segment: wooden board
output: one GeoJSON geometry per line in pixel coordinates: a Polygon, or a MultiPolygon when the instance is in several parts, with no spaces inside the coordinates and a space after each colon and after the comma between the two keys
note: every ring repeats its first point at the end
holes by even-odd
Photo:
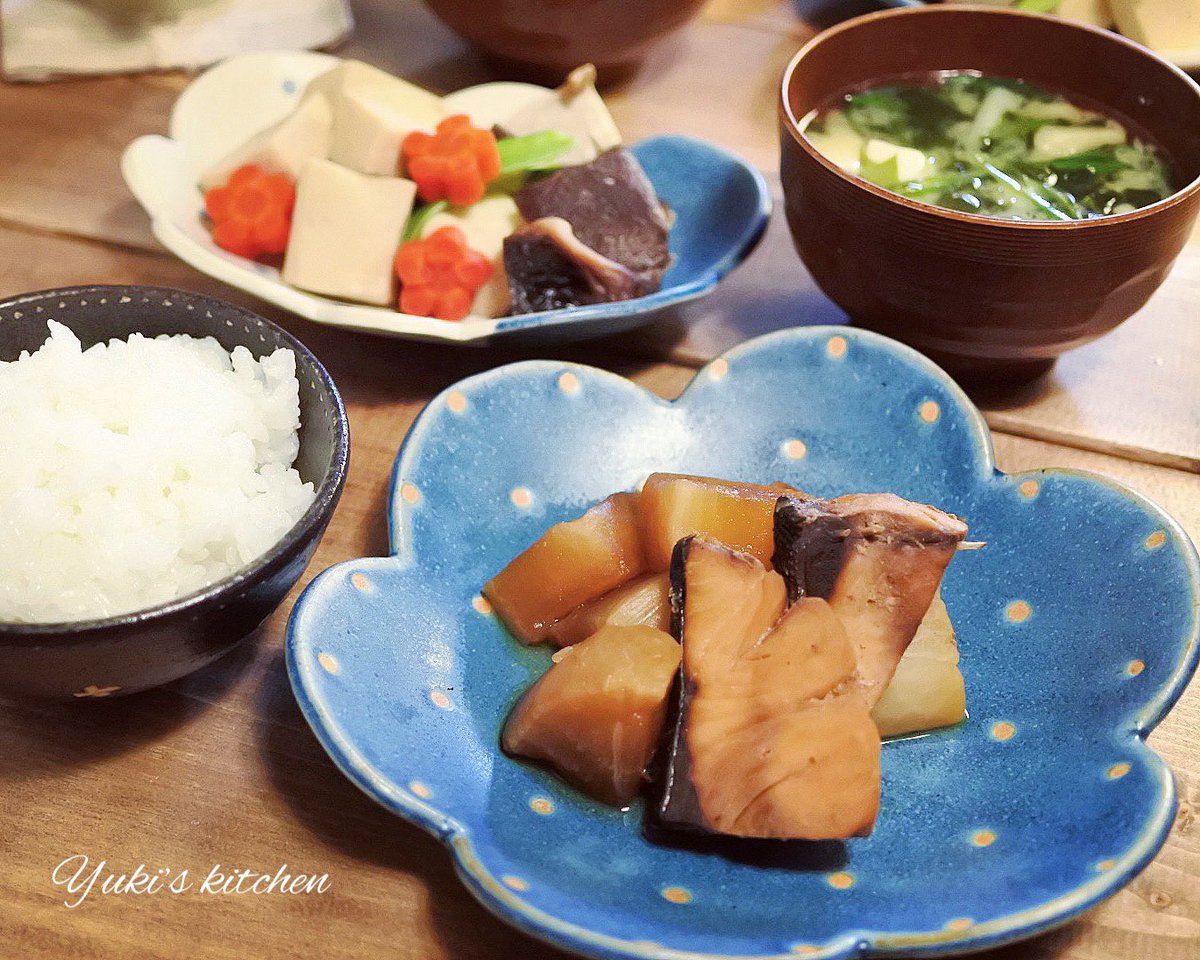
{"type": "MultiPolygon", "coordinates": [[[[13,955],[29,960],[128,955],[150,958],[204,957],[270,960],[318,951],[322,957],[394,956],[416,960],[562,957],[502,925],[478,906],[459,884],[441,846],[367,800],[335,770],[298,714],[282,668],[282,631],[295,591],[256,638],[207,671],[157,691],[110,703],[7,707],[0,715],[0,794],[8,814],[0,831],[0,860],[7,868],[0,889],[0,931],[13,955]],[[68,910],[50,875],[62,859],[83,853],[114,871],[164,867],[204,874],[214,866],[273,873],[284,862],[295,872],[330,875],[327,893],[305,897],[169,895],[146,897],[92,895],[82,906],[68,910]]],[[[347,490],[305,580],[327,565],[349,558],[386,552],[385,498],[390,462],[404,433],[426,398],[462,375],[487,366],[494,358],[482,353],[333,334],[292,319],[288,326],[313,342],[343,388],[352,425],[354,452],[347,490]]],[[[1154,739],[1174,766],[1188,804],[1165,851],[1131,888],[1078,924],[1004,955],[1106,960],[1139,956],[1181,960],[1195,956],[1199,845],[1188,813],[1198,801],[1197,692],[1192,690],[1154,739]]],[[[186,268],[164,257],[0,230],[0,281],[45,286],[85,272],[102,278],[175,283],[186,268]]],[[[996,438],[1001,465],[1016,469],[1056,463],[1102,469],[1158,498],[1200,537],[1196,476],[1009,437],[996,438]]],[[[665,396],[678,394],[693,374],[689,368],[660,364],[638,367],[621,360],[612,365],[665,396]]]]}
{"type": "MultiPolygon", "coordinates": [[[[1143,311],[1108,337],[1065,356],[1049,378],[1021,392],[980,398],[992,424],[1012,433],[1200,471],[1200,327],[1191,322],[1192,305],[1200,291],[1200,243],[1189,246],[1161,291],[1143,311]]],[[[0,112],[23,136],[0,139],[0,168],[6,172],[0,195],[0,222],[154,250],[147,223],[119,177],[119,153],[135,135],[165,131],[170,106],[186,77],[150,75],[136,78],[82,79],[41,86],[0,84],[0,112]]],[[[768,172],[777,167],[776,89],[784,64],[813,30],[787,2],[713,0],[696,23],[662,45],[629,83],[608,95],[615,117],[631,141],[670,130],[707,138],[737,151],[768,172]],[[737,63],[735,76],[712,63],[737,63]]],[[[715,294],[628,338],[630,351],[694,366],[751,336],[799,323],[844,322],[845,315],[818,290],[793,250],[783,217],[777,215],[756,255],[715,294]]],[[[443,91],[492,78],[488,65],[417,3],[363,0],[355,5],[359,28],[354,39],[337,52],[370,60],[443,91]]],[[[180,284],[208,288],[198,274],[187,272],[180,284]]],[[[10,284],[0,294],[22,292],[10,284]]],[[[778,205],[778,181],[771,175],[778,205]]]]}
{"type": "MultiPolygon", "coordinates": [[[[107,703],[0,707],[0,864],[0,955],[29,960],[129,956],[162,960],[385,956],[408,960],[563,957],[492,919],[461,887],[441,846],[364,798],[329,762],[297,711],[282,668],[282,632],[295,592],[254,638],[210,669],[158,691],[107,703]],[[328,873],[330,888],[321,896],[97,896],[70,910],[50,878],[57,863],[82,853],[116,871],[159,867],[205,873],[212,868],[328,873]]],[[[384,510],[391,461],[411,421],[430,397],[464,375],[532,355],[587,361],[630,376],[664,396],[674,396],[689,382],[694,365],[748,336],[796,323],[843,322],[842,314],[817,291],[793,254],[782,218],[776,218],[759,252],[715,294],[648,333],[559,348],[461,349],[345,333],[269,310],[159,252],[118,175],[118,153],[137,134],[164,131],[170,104],[186,78],[170,75],[0,87],[0,116],[13,134],[0,140],[0,295],[84,282],[157,283],[198,289],[261,310],[304,340],[328,366],[346,398],[354,445],[347,490],[304,581],[333,562],[387,552],[384,510]]],[[[1200,248],[1192,247],[1155,301],[1117,333],[1064,359],[1044,391],[990,402],[999,464],[1010,471],[1050,465],[1100,470],[1162,503],[1200,540],[1200,476],[1153,462],[1195,467],[1200,456],[1200,339],[1190,318],[1200,279],[1200,248]]],[[[774,86],[779,68],[811,32],[809,0],[712,0],[698,21],[655,54],[638,77],[611,98],[619,121],[632,138],[678,129],[724,143],[770,171],[775,162],[774,86]]],[[[987,956],[1009,960],[1195,960],[1200,947],[1200,686],[1194,684],[1150,741],[1175,769],[1182,800],[1171,838],[1149,869],[1110,902],[1059,932],[987,956]]],[[[489,77],[486,65],[414,1],[360,0],[357,40],[343,49],[446,90],[489,77]]]]}

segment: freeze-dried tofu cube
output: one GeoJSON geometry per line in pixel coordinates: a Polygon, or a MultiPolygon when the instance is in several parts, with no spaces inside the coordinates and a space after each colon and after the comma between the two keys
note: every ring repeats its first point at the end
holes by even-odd
{"type": "Polygon", "coordinates": [[[309,159],[328,157],[332,136],[333,113],[329,98],[321,94],[303,99],[294,111],[278,123],[260,132],[202,173],[200,183],[203,190],[225,184],[235,169],[247,164],[256,164],[272,172],[283,173],[296,180],[309,159]]]}
{"type": "Polygon", "coordinates": [[[333,131],[329,159],[362,173],[395,176],[399,170],[400,147],[405,137],[415,130],[431,132],[446,114],[440,97],[420,87],[359,61],[349,61],[309,83],[305,96],[329,96],[333,107],[333,131]]]}
{"type": "Polygon", "coordinates": [[[342,299],[384,306],[393,302],[393,261],[417,192],[413,182],[399,178],[364,175],[327,160],[309,160],[299,179],[292,226],[282,274],[286,283],[312,292],[342,299]]]}

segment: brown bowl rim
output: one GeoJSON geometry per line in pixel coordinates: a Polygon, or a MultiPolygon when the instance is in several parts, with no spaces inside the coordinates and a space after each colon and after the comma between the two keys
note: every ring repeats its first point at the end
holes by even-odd
{"type": "Polygon", "coordinates": [[[1016,231],[1038,231],[1076,229],[1098,229],[1107,225],[1127,223],[1149,217],[1182,203],[1200,191],[1200,175],[1165,198],[1128,213],[1070,221],[1036,221],[999,218],[950,210],[899,195],[844,170],[820,153],[805,137],[792,110],[788,93],[796,67],[811,51],[834,36],[857,28],[866,23],[895,17],[985,15],[1002,18],[1052,21],[1062,27],[1101,35],[1108,41],[1126,46],[1170,71],[1189,85],[1196,99],[1200,102],[1200,85],[1182,69],[1143,45],[1110,30],[1053,16],[1014,9],[965,4],[950,6],[924,6],[882,10],[855,17],[822,31],[807,41],[791,58],[783,71],[780,89],[779,112],[792,137],[803,150],[844,181],[882,199],[917,213],[949,221],[1016,231]]]}

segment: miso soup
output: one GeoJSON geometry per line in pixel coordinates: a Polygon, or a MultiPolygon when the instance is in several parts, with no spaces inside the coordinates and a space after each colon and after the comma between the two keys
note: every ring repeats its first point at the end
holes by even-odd
{"type": "Polygon", "coordinates": [[[1121,123],[1026,82],[968,72],[942,72],[916,81],[893,82],[846,94],[806,117],[801,129],[812,145],[836,165],[896,194],[952,210],[1006,219],[1071,221],[1126,213],[1168,197],[1174,191],[1165,156],[1153,145],[1132,135],[1121,123]]]}

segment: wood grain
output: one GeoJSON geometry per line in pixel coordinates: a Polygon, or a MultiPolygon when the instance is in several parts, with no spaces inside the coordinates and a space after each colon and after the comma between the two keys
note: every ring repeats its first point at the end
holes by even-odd
{"type": "MultiPolygon", "coordinates": [[[[978,397],[992,425],[1014,434],[1200,471],[1200,328],[1189,319],[1200,290],[1200,243],[1185,249],[1174,272],[1148,306],[1109,337],[1066,355],[1048,378],[1016,393],[978,397]]],[[[0,84],[0,114],[24,135],[0,139],[0,168],[5,171],[0,197],[0,223],[152,250],[158,248],[119,175],[119,152],[137,135],[165,131],[170,105],[187,78],[170,74],[128,78],[82,79],[41,86],[0,84]]],[[[630,140],[669,131],[702,137],[736,150],[768,172],[777,166],[775,103],[778,78],[787,59],[813,31],[803,2],[712,0],[698,21],[657,49],[634,79],[608,95],[615,117],[630,140]],[[734,74],[711,66],[736,63],[734,74]]],[[[794,253],[783,217],[776,216],[757,253],[712,296],[670,315],[652,327],[627,339],[631,352],[694,366],[753,336],[796,324],[846,322],[844,313],[824,297],[794,253]]],[[[444,91],[492,78],[489,66],[418,3],[360,0],[355,7],[360,29],[338,52],[360,57],[444,91]]],[[[203,284],[194,272],[183,286],[203,284]]],[[[777,204],[780,199],[777,179],[771,174],[777,204]]]]}
{"type": "Polygon", "coordinates": [[[115,77],[99,79],[76,79],[41,85],[0,83],[0,117],[9,131],[21,131],[21,135],[0,137],[0,170],[4,170],[0,199],[0,222],[156,250],[145,215],[124,186],[119,169],[119,156],[129,141],[144,134],[165,132],[170,107],[185,81],[178,76],[173,84],[152,81],[145,77],[115,77]]]}
{"type": "MultiPolygon", "coordinates": [[[[0,831],[0,860],[7,868],[0,890],[0,932],[23,959],[132,955],[173,959],[202,947],[204,957],[293,957],[298,944],[319,944],[320,955],[335,958],[386,954],[415,959],[562,956],[513,932],[480,909],[458,883],[441,846],[369,802],[336,771],[299,717],[281,666],[282,630],[290,599],[253,640],[203,674],[125,701],[62,707],[8,706],[0,716],[0,799],[8,814],[0,831]],[[331,888],[322,897],[245,899],[191,895],[151,898],[105,897],[68,911],[49,878],[56,863],[77,852],[108,860],[113,869],[131,870],[139,863],[205,872],[214,864],[270,872],[285,861],[296,871],[330,874],[331,888]]],[[[346,493],[306,578],[333,562],[386,551],[384,511],[388,466],[403,434],[426,398],[455,379],[493,362],[487,354],[340,335],[293,320],[288,324],[314,342],[343,389],[351,420],[355,449],[346,493]]],[[[1197,698],[1192,692],[1154,738],[1177,771],[1187,803],[1169,845],[1141,879],[1086,920],[1008,956],[1070,957],[1074,960],[1145,956],[1182,960],[1195,954],[1199,912],[1194,881],[1200,849],[1187,812],[1197,804],[1197,698]]],[[[21,236],[0,231],[1,281],[35,270],[30,287],[98,274],[130,281],[176,283],[187,269],[170,259],[54,238],[21,236]],[[13,255],[19,248],[33,253],[22,266],[13,255]]],[[[1159,499],[1200,537],[1196,476],[1009,437],[996,438],[1000,463],[1014,469],[1053,463],[1102,469],[1159,499]]],[[[621,360],[612,365],[665,396],[676,395],[693,371],[672,365],[633,366],[621,360]]]]}
{"type": "MultiPolygon", "coordinates": [[[[185,958],[396,957],[405,960],[564,957],[492,919],[459,884],[441,845],[372,804],[337,771],[303,723],[282,670],[282,632],[295,592],[254,638],[210,669],[162,689],[117,701],[61,706],[0,705],[0,956],[31,960],[98,957],[185,958]],[[285,862],[295,871],[330,875],[330,890],[319,897],[108,896],[69,910],[49,878],[57,862],[81,852],[118,870],[167,867],[205,873],[215,864],[271,872],[285,862]]],[[[70,81],[43,87],[0,85],[0,118],[21,136],[0,137],[0,295],[85,282],[158,283],[200,290],[258,309],[303,339],[331,370],[347,401],[354,447],[347,489],[304,581],[333,562],[386,552],[385,504],[390,463],[409,425],[427,399],[462,376],[532,355],[582,360],[624,373],[664,396],[675,396],[691,378],[696,364],[748,336],[799,323],[844,321],[802,270],[779,217],[753,259],[714,294],[644,334],[565,347],[470,350],[344,333],[267,309],[158,251],[118,176],[117,157],[132,136],[165,130],[167,110],[185,78],[176,75],[70,81]]],[[[1200,280],[1200,248],[1192,247],[1155,301],[1117,333],[1066,358],[1040,392],[988,401],[999,464],[1008,470],[1057,465],[1096,470],[1125,482],[1165,506],[1200,540],[1200,417],[1200,337],[1190,319],[1200,280]]],[[[773,84],[783,62],[812,30],[803,0],[712,0],[699,20],[655,54],[640,75],[613,96],[614,112],[631,138],[679,129],[726,144],[768,169],[774,165],[773,84]]],[[[1194,684],[1150,740],[1176,771],[1182,803],[1170,839],[1151,867],[1111,901],[1060,931],[989,955],[996,960],[1196,960],[1200,951],[1200,686],[1194,684]]],[[[356,4],[358,36],[345,50],[445,89],[488,77],[486,66],[415,2],[365,0],[356,4]]]]}

